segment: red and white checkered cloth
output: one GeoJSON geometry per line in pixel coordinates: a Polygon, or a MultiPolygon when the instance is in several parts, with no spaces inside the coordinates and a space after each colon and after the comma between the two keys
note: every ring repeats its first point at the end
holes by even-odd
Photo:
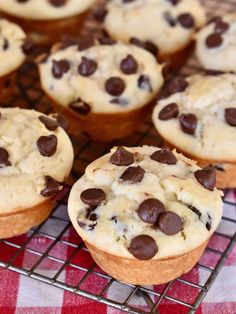
{"type": "MultiPolygon", "coordinates": [[[[57,288],[8,270],[0,268],[0,314],[60,314],[58,313],[66,314],[70,313],[83,314],[115,314],[124,313],[119,310],[63,290],[57,288]]],[[[235,246],[214,283],[196,314],[231,314],[236,313],[236,246],[235,246]]],[[[177,281],[175,281],[167,292],[168,296],[190,303],[193,303],[199,293],[198,289],[192,287],[177,281]]],[[[123,302],[131,291],[130,287],[114,281],[107,293],[107,297],[113,300],[123,302]]],[[[99,294],[107,283],[106,279],[91,274],[82,285],[81,289],[99,294]]],[[[85,273],[69,265],[60,275],[58,280],[72,285],[76,285],[85,273]]],[[[44,259],[43,263],[40,263],[34,271],[45,276],[52,278],[55,274],[62,264],[49,259],[44,259]]],[[[161,314],[170,314],[187,313],[187,308],[166,299],[163,299],[158,309],[161,314]]],[[[183,276],[183,278],[198,284],[204,285],[210,273],[203,269],[195,268],[192,272],[183,276]]],[[[29,269],[35,264],[39,256],[26,251],[19,255],[14,264],[16,266],[22,266],[29,269]]],[[[73,252],[74,248],[60,242],[49,251],[50,255],[64,260],[73,252]]],[[[86,251],[80,250],[71,261],[72,264],[88,267],[93,264],[92,258],[86,251]]],[[[50,246],[52,240],[37,236],[33,238],[32,242],[27,247],[43,252],[50,246]]],[[[63,221],[49,219],[47,223],[43,225],[43,231],[50,231],[50,234],[55,235],[63,229],[63,221]]],[[[212,248],[223,251],[229,242],[226,238],[214,235],[211,240],[209,246],[212,248]]],[[[202,264],[213,268],[221,257],[208,251],[201,260],[202,264]]],[[[235,233],[236,224],[223,220],[218,230],[231,236],[235,233]]],[[[0,261],[7,261],[12,254],[11,250],[17,250],[0,243],[0,261]]],[[[148,310],[147,306],[142,297],[134,296],[129,304],[140,309],[148,310]]],[[[225,205],[224,212],[224,216],[231,218],[236,219],[236,206],[225,205]]],[[[78,243],[79,239],[75,232],[71,228],[66,235],[70,242],[78,243]]],[[[26,235],[14,239],[14,243],[22,244],[26,238],[26,235]]],[[[236,200],[236,194],[232,192],[227,197],[228,200],[236,200]]],[[[152,289],[159,292],[163,291],[164,286],[156,286],[152,289]]],[[[66,208],[64,207],[59,210],[60,215],[65,215],[66,208]]],[[[154,303],[157,300],[153,298],[154,303]]]]}

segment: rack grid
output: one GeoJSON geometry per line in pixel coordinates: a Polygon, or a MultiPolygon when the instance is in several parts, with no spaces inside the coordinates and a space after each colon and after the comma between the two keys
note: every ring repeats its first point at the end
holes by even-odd
{"type": "MultiPolygon", "coordinates": [[[[93,261],[87,249],[71,225],[67,213],[67,200],[71,185],[82,175],[86,166],[91,162],[105,153],[114,145],[125,145],[129,146],[146,145],[160,146],[162,143],[149,120],[144,123],[142,127],[131,136],[125,139],[102,145],[92,141],[82,134],[79,139],[72,138],[75,152],[75,161],[69,183],[59,196],[57,204],[48,220],[30,231],[27,235],[0,241],[0,267],[11,270],[29,277],[108,305],[130,313],[161,313],[162,304],[179,304],[181,313],[195,313],[207,293],[210,289],[236,242],[236,219],[235,215],[236,203],[231,201],[236,190],[224,190],[224,197],[225,210],[220,226],[212,237],[204,254],[199,262],[190,273],[161,286],[136,286],[120,283],[102,271],[93,261]],[[125,298],[121,300],[115,293],[110,292],[110,291],[125,291],[125,298]],[[99,287],[95,287],[91,284],[95,278],[99,278],[99,287]],[[181,299],[183,288],[187,292],[188,299],[181,299]],[[50,264],[50,273],[43,271],[50,264]],[[198,279],[201,272],[201,280],[198,279]]],[[[0,105],[10,107],[32,108],[47,113],[51,112],[50,103],[40,88],[36,66],[32,60],[28,60],[19,71],[17,81],[17,88],[6,104],[0,105]]],[[[206,0],[202,1],[208,12],[209,18],[218,13],[223,15],[236,9],[235,0],[206,0]]],[[[185,76],[197,72],[201,69],[193,56],[179,74],[185,76]]],[[[89,21],[88,25],[93,32],[93,24],[89,21]]]]}

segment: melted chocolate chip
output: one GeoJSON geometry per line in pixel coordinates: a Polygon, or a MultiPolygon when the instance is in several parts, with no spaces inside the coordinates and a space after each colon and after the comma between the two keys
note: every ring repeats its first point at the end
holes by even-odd
{"type": "Polygon", "coordinates": [[[64,59],[57,61],[58,60],[53,60],[52,72],[53,76],[57,79],[60,79],[63,75],[63,74],[68,72],[69,70],[69,62],[65,59],[64,59]]]}
{"type": "Polygon", "coordinates": [[[202,170],[198,170],[194,173],[195,177],[200,184],[207,189],[213,191],[216,183],[216,172],[215,168],[211,165],[210,165],[206,167],[205,166],[202,170]]]}
{"type": "Polygon", "coordinates": [[[176,103],[171,103],[166,106],[159,112],[159,116],[158,116],[160,120],[169,120],[177,117],[179,113],[178,106],[176,103]]]}
{"type": "Polygon", "coordinates": [[[188,208],[196,214],[199,218],[200,220],[201,216],[201,213],[198,209],[193,206],[189,205],[188,208]]]}
{"type": "Polygon", "coordinates": [[[11,164],[8,159],[9,159],[9,154],[7,150],[1,147],[0,148],[0,168],[11,166],[11,164]]]}
{"type": "Polygon", "coordinates": [[[166,211],[162,213],[159,218],[158,226],[161,231],[167,235],[172,235],[176,234],[180,231],[181,231],[183,227],[183,223],[181,217],[175,213],[170,211],[166,211]]]}
{"type": "Polygon", "coordinates": [[[197,126],[197,117],[193,114],[181,114],[179,118],[181,128],[184,133],[192,135],[194,134],[197,126]]]}
{"type": "Polygon", "coordinates": [[[41,115],[43,116],[39,116],[39,120],[44,124],[47,129],[51,131],[55,131],[58,127],[59,125],[57,121],[48,117],[41,115]]]}
{"type": "Polygon", "coordinates": [[[97,69],[97,62],[96,62],[93,60],[89,59],[85,57],[82,57],[82,60],[79,66],[78,67],[78,71],[80,75],[87,77],[92,75],[93,74],[94,74],[97,69]]]}
{"type": "Polygon", "coordinates": [[[129,41],[130,43],[136,46],[141,48],[146,49],[146,47],[145,43],[140,40],[139,39],[135,37],[131,37],[129,41]]]}
{"type": "Polygon", "coordinates": [[[58,141],[56,136],[54,135],[51,135],[47,136],[41,136],[37,141],[37,145],[38,149],[41,154],[42,155],[46,157],[50,157],[55,154],[55,153],[57,149],[57,145],[58,141]]]}
{"type": "Polygon", "coordinates": [[[106,198],[106,195],[102,189],[92,188],[85,190],[81,193],[80,197],[83,203],[84,203],[90,206],[95,207],[99,206],[106,198]]]}
{"type": "Polygon", "coordinates": [[[211,49],[211,48],[215,48],[221,46],[221,45],[223,41],[222,36],[218,33],[213,33],[209,35],[206,39],[206,46],[211,49]]]}
{"type": "Polygon", "coordinates": [[[131,254],[136,258],[140,260],[148,260],[155,256],[158,251],[158,248],[155,240],[151,237],[147,235],[139,235],[132,239],[131,241],[128,249],[131,254]]]}
{"type": "Polygon", "coordinates": [[[84,102],[79,98],[77,100],[69,104],[69,108],[70,108],[81,115],[88,115],[90,113],[91,109],[91,108],[88,104],[84,102]]]}
{"type": "Polygon", "coordinates": [[[236,108],[226,108],[225,111],[225,119],[227,123],[231,126],[236,126],[236,108]]]}
{"type": "Polygon", "coordinates": [[[45,179],[45,188],[41,191],[41,195],[45,197],[50,197],[54,196],[61,190],[62,186],[62,184],[54,179],[50,176],[46,176],[45,179]]]}
{"type": "Polygon", "coordinates": [[[160,214],[164,211],[165,211],[165,207],[164,204],[157,199],[153,198],[150,198],[141,203],[138,209],[138,215],[140,218],[142,220],[147,223],[154,224],[156,224],[160,214]]]}
{"type": "Polygon", "coordinates": [[[157,151],[153,153],[150,157],[151,159],[164,164],[171,165],[175,165],[177,163],[177,159],[173,153],[167,148],[163,148],[163,149],[157,151]]]}
{"type": "Polygon", "coordinates": [[[66,4],[67,0],[48,0],[48,1],[52,6],[59,7],[64,6],[66,4]]]}
{"type": "Polygon", "coordinates": [[[141,182],[143,178],[145,173],[144,169],[139,166],[135,167],[128,167],[120,177],[121,180],[132,184],[141,182]]]}
{"type": "Polygon", "coordinates": [[[9,41],[5,38],[4,37],[2,49],[5,51],[6,50],[9,48],[9,41]]]}
{"type": "Polygon", "coordinates": [[[112,154],[109,161],[113,164],[119,166],[128,166],[134,162],[134,156],[131,152],[127,151],[124,147],[118,147],[115,153],[112,154]]]}
{"type": "Polygon", "coordinates": [[[149,92],[152,92],[153,91],[151,83],[149,76],[145,75],[141,75],[138,80],[138,87],[141,89],[143,89],[149,92]]]}
{"type": "Polygon", "coordinates": [[[120,68],[122,72],[128,75],[137,73],[138,68],[138,64],[137,62],[132,55],[127,55],[127,57],[122,60],[120,64],[120,68]]]}
{"type": "Polygon", "coordinates": [[[103,22],[108,12],[106,8],[103,6],[102,6],[98,8],[94,11],[93,15],[95,19],[99,22],[103,22]]]}
{"type": "Polygon", "coordinates": [[[188,29],[189,28],[193,28],[195,26],[195,22],[193,16],[189,13],[184,13],[178,16],[178,21],[181,25],[183,27],[188,29]]]}
{"type": "Polygon", "coordinates": [[[205,74],[211,76],[216,76],[221,75],[225,73],[224,71],[217,70],[207,69],[206,71],[205,69],[205,74]]]}
{"type": "Polygon", "coordinates": [[[124,92],[125,88],[125,83],[121,78],[117,77],[112,77],[108,79],[105,84],[105,89],[107,92],[108,93],[113,96],[118,96],[122,94],[124,92]]]}

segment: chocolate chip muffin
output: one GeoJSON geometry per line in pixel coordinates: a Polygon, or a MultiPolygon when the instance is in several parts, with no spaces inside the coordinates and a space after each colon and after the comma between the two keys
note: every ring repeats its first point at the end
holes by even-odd
{"type": "Polygon", "coordinates": [[[222,17],[217,17],[211,20],[211,22],[199,32],[196,36],[196,53],[199,60],[203,67],[207,69],[211,69],[219,71],[236,71],[236,57],[235,59],[236,52],[236,14],[233,14],[222,17]]]}
{"type": "Polygon", "coordinates": [[[76,135],[80,129],[84,131],[93,139],[100,141],[108,141],[124,137],[130,134],[139,127],[143,121],[163,83],[162,67],[150,53],[138,47],[121,43],[105,38],[101,38],[96,44],[90,38],[84,39],[79,40],[77,44],[65,42],[57,51],[52,53],[48,58],[39,64],[40,77],[42,87],[46,93],[53,101],[55,109],[68,117],[70,121],[70,125],[69,132],[76,135]]]}
{"type": "Polygon", "coordinates": [[[157,130],[164,139],[167,145],[173,146],[182,152],[198,161],[202,167],[210,163],[215,167],[217,174],[217,186],[221,188],[232,187],[236,187],[236,160],[234,151],[234,147],[236,132],[236,106],[235,102],[236,94],[236,74],[221,74],[215,71],[209,71],[204,74],[200,74],[192,76],[186,79],[177,79],[172,82],[169,87],[166,94],[166,98],[159,101],[153,113],[153,120],[157,130]]]}
{"type": "Polygon", "coordinates": [[[97,0],[19,0],[0,0],[0,11],[5,14],[8,18],[22,26],[24,29],[34,41],[44,43],[42,42],[50,43],[58,41],[64,33],[65,34],[78,35],[78,33],[81,28],[89,10],[96,1],[97,0]]]}
{"type": "Polygon", "coordinates": [[[26,57],[24,50],[24,45],[26,40],[26,36],[22,29],[17,25],[6,20],[0,18],[0,58],[1,62],[0,67],[0,91],[1,89],[0,97],[0,102],[4,102],[9,95],[14,92],[15,85],[16,71],[21,65],[24,61],[26,57]]]}
{"type": "Polygon", "coordinates": [[[187,272],[196,264],[204,250],[210,237],[220,222],[222,211],[221,192],[215,188],[215,169],[211,166],[201,170],[195,162],[174,151],[152,147],[144,146],[142,147],[127,148],[121,147],[115,148],[108,154],[95,161],[87,167],[84,175],[74,185],[71,192],[68,205],[69,215],[74,227],[84,241],[97,264],[105,271],[117,279],[132,284],[159,284],[167,282],[187,272]]]}
{"type": "Polygon", "coordinates": [[[0,238],[6,238],[18,235],[28,231],[33,226],[39,224],[47,218],[53,208],[55,201],[55,197],[62,188],[64,183],[70,172],[73,160],[73,151],[71,143],[66,133],[58,124],[56,120],[33,110],[26,110],[15,108],[0,108],[0,174],[1,178],[0,183],[0,238]]]}
{"type": "Polygon", "coordinates": [[[104,27],[112,38],[136,45],[140,46],[150,51],[157,56],[160,61],[167,61],[171,63],[172,68],[179,68],[184,62],[191,51],[190,47],[192,42],[193,36],[198,28],[205,24],[205,12],[198,0],[134,0],[130,1],[118,0],[113,0],[108,2],[101,15],[104,27]]]}

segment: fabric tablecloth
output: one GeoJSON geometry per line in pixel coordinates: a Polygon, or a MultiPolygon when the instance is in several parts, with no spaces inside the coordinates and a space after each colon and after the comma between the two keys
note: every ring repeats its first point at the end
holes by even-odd
{"type": "MultiPolygon", "coordinates": [[[[36,314],[57,314],[61,313],[92,314],[116,314],[124,312],[105,305],[63,290],[38,281],[0,267],[0,314],[36,314]]],[[[232,251],[226,261],[218,276],[203,302],[196,312],[198,314],[232,314],[236,313],[236,245],[232,251]]],[[[167,292],[169,296],[180,299],[186,302],[190,300],[193,302],[197,296],[198,290],[182,283],[175,281],[167,292]]],[[[120,283],[114,282],[111,286],[107,293],[107,297],[114,300],[120,301],[124,300],[130,292],[131,288],[120,283]]],[[[170,300],[164,299],[158,309],[159,313],[170,314],[186,313],[186,307],[176,304],[170,300]]],[[[102,278],[90,275],[81,288],[96,293],[103,288],[104,283],[102,278]]],[[[204,285],[210,273],[196,267],[193,271],[183,277],[190,281],[204,285]]],[[[57,267],[53,261],[46,259],[37,267],[37,272],[47,277],[53,276],[57,270],[57,267]]],[[[16,259],[15,266],[31,267],[36,261],[36,256],[25,251],[16,259]]],[[[62,281],[72,285],[74,280],[78,280],[80,275],[77,270],[72,267],[68,267],[60,275],[62,281]]],[[[69,246],[58,243],[53,249],[50,255],[66,259],[71,252],[69,246]]],[[[223,251],[229,241],[225,238],[214,235],[209,244],[210,247],[223,251]]],[[[43,250],[52,243],[51,241],[39,236],[32,240],[31,246],[38,251],[43,250]]],[[[223,220],[218,230],[232,236],[235,232],[236,224],[223,220]]],[[[210,252],[203,256],[200,263],[214,267],[220,257],[210,252]]],[[[78,261],[87,267],[93,262],[90,256],[87,252],[82,251],[78,253],[78,261]]],[[[232,219],[236,219],[236,206],[224,205],[224,216],[228,217],[232,219]]],[[[140,306],[143,310],[147,309],[146,304],[141,296],[134,296],[129,304],[136,306],[140,306]]],[[[60,221],[50,220],[43,226],[44,230],[50,229],[50,232],[56,232],[60,221]]],[[[2,261],[10,256],[6,245],[0,245],[0,260],[2,261]]],[[[236,193],[231,192],[227,197],[228,200],[236,201],[236,193]]],[[[69,239],[75,239],[76,236],[72,228],[67,235],[69,239]]],[[[156,291],[162,291],[165,286],[156,286],[152,288],[156,291]]],[[[24,235],[15,240],[17,242],[24,241],[28,236],[24,235]]],[[[66,216],[66,206],[61,209],[62,215],[66,216]]],[[[76,263],[76,256],[73,262],[76,263]]]]}

